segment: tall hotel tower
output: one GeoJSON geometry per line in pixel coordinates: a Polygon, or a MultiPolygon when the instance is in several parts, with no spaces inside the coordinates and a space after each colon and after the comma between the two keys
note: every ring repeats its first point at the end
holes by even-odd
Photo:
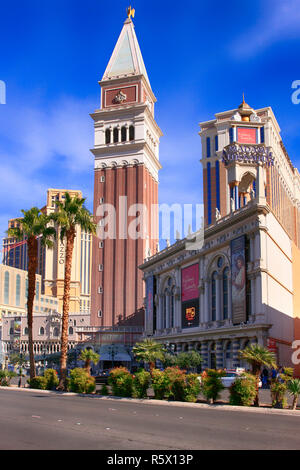
{"type": "Polygon", "coordinates": [[[159,140],[162,134],[154,118],[154,104],[156,100],[151,87],[135,32],[130,10],[103,77],[99,83],[101,87],[101,108],[92,114],[95,130],[95,143],[92,152],[95,158],[94,187],[94,216],[99,228],[98,236],[94,238],[93,245],[91,326],[112,326],[122,323],[136,325],[143,321],[144,291],[142,273],[138,268],[147,255],[156,253],[158,240],[158,172],[161,167],[159,160],[159,140]]]}

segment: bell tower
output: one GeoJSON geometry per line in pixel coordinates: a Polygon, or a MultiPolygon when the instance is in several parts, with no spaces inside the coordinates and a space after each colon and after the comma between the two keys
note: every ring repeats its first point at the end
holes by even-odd
{"type": "Polygon", "coordinates": [[[112,326],[129,321],[134,325],[139,324],[143,318],[144,287],[141,272],[138,267],[148,255],[155,253],[158,241],[158,173],[161,166],[159,162],[159,141],[162,134],[154,118],[154,108],[156,100],[152,90],[132,21],[133,12],[130,8],[121,32],[100,84],[101,88],[101,107],[91,115],[94,121],[95,135],[94,147],[92,151],[95,160],[94,171],[94,216],[98,226],[98,235],[93,241],[92,286],[92,303],[91,326],[112,326]]]}

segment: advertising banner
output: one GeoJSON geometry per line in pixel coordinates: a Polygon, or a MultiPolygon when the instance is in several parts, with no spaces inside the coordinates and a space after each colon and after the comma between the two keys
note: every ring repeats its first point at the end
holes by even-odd
{"type": "Polygon", "coordinates": [[[258,129],[254,128],[238,127],[237,130],[237,139],[238,143],[251,144],[256,144],[257,138],[256,140],[257,130],[258,129]]]}
{"type": "Polygon", "coordinates": [[[14,336],[20,336],[21,332],[21,320],[20,318],[16,318],[14,322],[14,336]]]}
{"type": "Polygon", "coordinates": [[[181,274],[181,286],[182,298],[182,302],[186,302],[186,301],[199,298],[199,292],[198,288],[199,282],[199,265],[198,263],[191,266],[182,269],[181,274]]]}
{"type": "Polygon", "coordinates": [[[246,312],[246,271],[245,248],[245,236],[242,236],[231,241],[231,267],[232,277],[231,281],[232,301],[232,314],[233,324],[239,324],[245,322],[247,317],[246,312]]]}
{"type": "Polygon", "coordinates": [[[182,303],[182,328],[191,328],[199,326],[199,298],[196,299],[188,301],[182,303]]]}

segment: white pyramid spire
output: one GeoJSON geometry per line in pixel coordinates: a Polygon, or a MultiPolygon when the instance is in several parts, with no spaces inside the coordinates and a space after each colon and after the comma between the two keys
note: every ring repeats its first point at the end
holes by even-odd
{"type": "Polygon", "coordinates": [[[121,78],[126,76],[143,75],[150,86],[150,83],[135,32],[132,20],[129,17],[125,22],[122,30],[112,55],[105,72],[102,80],[117,78],[121,78]]]}

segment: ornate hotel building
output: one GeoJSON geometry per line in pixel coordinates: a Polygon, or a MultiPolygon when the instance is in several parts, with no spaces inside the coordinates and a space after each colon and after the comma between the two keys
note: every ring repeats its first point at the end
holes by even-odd
{"type": "Polygon", "coordinates": [[[159,162],[159,140],[162,134],[154,118],[154,108],[156,100],[152,90],[134,28],[130,15],[126,20],[100,84],[101,88],[101,107],[92,114],[95,129],[94,158],[94,216],[98,225],[98,236],[93,239],[92,300],[91,324],[95,327],[113,326],[119,324],[142,325],[144,320],[144,311],[143,307],[144,291],[142,273],[138,268],[146,256],[156,252],[158,240],[158,210],[152,213],[151,204],[158,204],[158,173],[161,166],[159,162]],[[143,228],[133,225],[138,217],[143,228]]]}
{"type": "MultiPolygon", "coordinates": [[[[91,295],[91,273],[92,251],[92,237],[77,227],[73,256],[72,267],[71,287],[70,310],[71,313],[90,313],[91,295]]],[[[43,247],[39,241],[38,247],[39,253],[39,261],[37,273],[41,276],[41,292],[47,296],[51,296],[58,299],[58,311],[62,312],[64,281],[65,257],[65,245],[58,236],[55,242],[54,248],[49,248],[43,247]]],[[[3,265],[26,270],[28,265],[27,245],[26,240],[19,241],[10,236],[3,239],[3,265]]],[[[64,201],[66,191],[73,197],[75,196],[82,197],[82,192],[77,190],[55,189],[48,189],[47,194],[47,201],[45,206],[41,210],[48,214],[54,211],[56,207],[55,201],[64,201]]],[[[11,219],[8,224],[8,228],[16,226],[17,219],[11,219]]]]}
{"type": "Polygon", "coordinates": [[[282,141],[279,126],[270,107],[254,110],[244,102],[236,109],[216,114],[214,119],[200,124],[201,129],[204,200],[204,233],[194,234],[191,240],[181,240],[145,260],[141,266],[146,286],[146,336],[152,336],[161,342],[173,344],[176,352],[198,349],[204,360],[203,367],[234,367],[241,366],[237,352],[248,344],[258,342],[276,353],[279,365],[292,365],[293,340],[299,338],[300,302],[299,276],[300,272],[300,179],[298,170],[293,166],[282,141]]]}

